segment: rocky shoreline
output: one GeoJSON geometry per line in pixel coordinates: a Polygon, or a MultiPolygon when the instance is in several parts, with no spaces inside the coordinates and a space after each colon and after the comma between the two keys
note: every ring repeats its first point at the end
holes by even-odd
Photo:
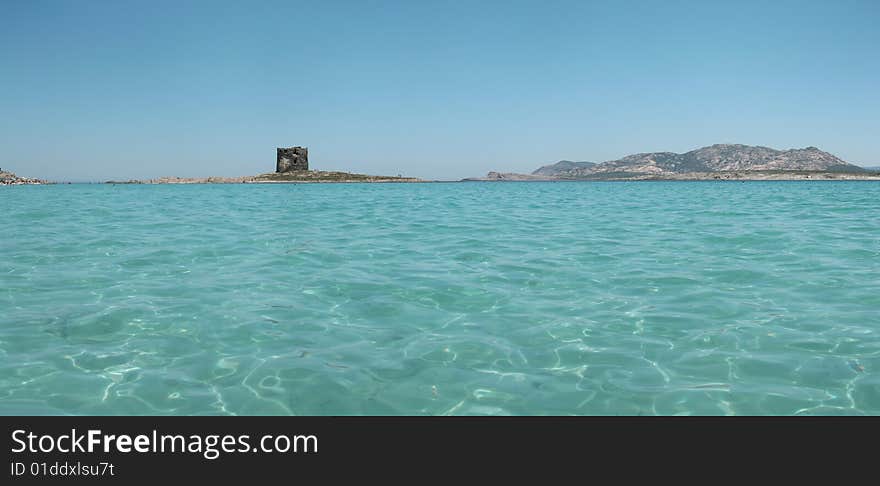
{"type": "Polygon", "coordinates": [[[716,144],[684,153],[664,152],[640,153],[601,163],[564,160],[541,167],[529,174],[489,172],[486,177],[465,179],[487,181],[589,180],[880,180],[880,171],[851,164],[829,153],[812,146],[800,149],[777,150],[768,147],[737,144],[716,144]]]}
{"type": "Polygon", "coordinates": [[[107,181],[106,184],[260,184],[283,183],[340,183],[369,182],[384,183],[391,182],[404,183],[427,182],[421,179],[398,176],[379,176],[341,172],[308,170],[282,173],[270,173],[253,176],[229,177],[215,177],[193,178],[167,177],[145,180],[107,181]]]}
{"type": "Polygon", "coordinates": [[[20,177],[13,173],[0,170],[0,186],[23,185],[39,185],[48,184],[48,182],[43,180],[30,178],[20,177]]]}
{"type": "Polygon", "coordinates": [[[462,181],[516,182],[520,181],[702,181],[725,180],[757,181],[840,180],[880,180],[880,172],[866,172],[860,173],[813,171],[720,171],[718,172],[700,172],[666,173],[661,174],[614,172],[592,174],[587,176],[577,177],[555,176],[538,176],[530,174],[505,173],[491,172],[482,178],[467,178],[462,181]]]}
{"type": "Polygon", "coordinates": [[[703,172],[683,173],[659,176],[648,175],[640,178],[631,178],[625,180],[729,180],[756,181],[767,180],[786,181],[809,180],[880,180],[880,173],[859,173],[816,171],[737,171],[735,172],[703,172]]]}

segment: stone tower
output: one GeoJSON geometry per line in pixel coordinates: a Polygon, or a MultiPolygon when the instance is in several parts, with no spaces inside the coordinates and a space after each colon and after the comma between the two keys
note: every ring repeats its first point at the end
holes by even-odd
{"type": "Polygon", "coordinates": [[[282,173],[296,171],[305,171],[309,170],[308,163],[308,148],[296,146],[287,148],[277,148],[277,154],[276,173],[282,173]]]}

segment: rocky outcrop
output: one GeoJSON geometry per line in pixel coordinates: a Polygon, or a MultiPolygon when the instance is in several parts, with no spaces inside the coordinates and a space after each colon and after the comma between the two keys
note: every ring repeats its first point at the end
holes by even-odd
{"type": "Polygon", "coordinates": [[[29,178],[20,177],[13,173],[0,170],[0,185],[14,185],[37,184],[44,184],[47,182],[42,180],[29,178]]]}
{"type": "Polygon", "coordinates": [[[532,172],[533,175],[548,176],[563,176],[573,171],[582,170],[588,170],[596,166],[597,164],[593,162],[588,162],[584,161],[580,162],[576,162],[565,160],[563,160],[553,164],[543,166],[532,172]]]}
{"type": "Polygon", "coordinates": [[[293,171],[285,173],[270,173],[253,176],[227,177],[202,177],[198,178],[164,177],[147,180],[113,181],[107,181],[106,184],[253,184],[276,183],[297,183],[362,182],[427,182],[420,179],[410,177],[371,175],[341,172],[307,170],[309,171],[293,171]]]}
{"type": "Polygon", "coordinates": [[[253,184],[276,183],[316,183],[381,182],[427,182],[420,179],[409,177],[372,175],[333,171],[308,170],[308,148],[298,146],[286,148],[277,148],[276,172],[253,176],[231,177],[200,177],[192,178],[168,177],[146,180],[134,180],[122,182],[108,181],[107,184],[253,184]]]}
{"type": "Polygon", "coordinates": [[[277,152],[276,173],[285,173],[297,171],[309,171],[308,160],[308,149],[304,147],[295,146],[297,147],[277,148],[277,152]]]}

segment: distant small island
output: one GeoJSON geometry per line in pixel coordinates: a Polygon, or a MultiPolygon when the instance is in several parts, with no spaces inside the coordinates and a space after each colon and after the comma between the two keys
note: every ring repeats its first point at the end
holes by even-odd
{"type": "Polygon", "coordinates": [[[489,172],[486,177],[463,179],[467,181],[532,181],[573,180],[880,180],[880,172],[853,165],[815,147],[801,149],[777,150],[766,147],[735,144],[717,144],[681,154],[669,152],[641,153],[602,163],[563,161],[541,167],[529,174],[489,172]]]}
{"type": "Polygon", "coordinates": [[[253,176],[231,177],[215,177],[193,178],[167,177],[147,180],[107,181],[108,184],[230,184],[253,183],[323,183],[356,182],[424,182],[420,179],[399,176],[385,176],[369,175],[336,171],[324,171],[310,170],[308,160],[308,148],[297,146],[295,147],[280,147],[276,149],[276,172],[253,176]]]}
{"type": "Polygon", "coordinates": [[[167,177],[145,180],[107,181],[106,184],[237,184],[302,183],[376,182],[425,182],[421,179],[398,176],[390,176],[370,175],[333,171],[325,171],[308,170],[292,173],[268,173],[254,176],[226,177],[185,178],[177,177],[167,177]]]}

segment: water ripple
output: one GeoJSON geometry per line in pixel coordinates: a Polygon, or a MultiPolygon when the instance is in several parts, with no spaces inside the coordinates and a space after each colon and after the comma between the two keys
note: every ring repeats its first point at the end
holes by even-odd
{"type": "Polygon", "coordinates": [[[21,186],[0,189],[7,226],[0,249],[0,414],[880,414],[880,184],[867,182],[601,183],[339,184],[273,186],[21,186]]]}

